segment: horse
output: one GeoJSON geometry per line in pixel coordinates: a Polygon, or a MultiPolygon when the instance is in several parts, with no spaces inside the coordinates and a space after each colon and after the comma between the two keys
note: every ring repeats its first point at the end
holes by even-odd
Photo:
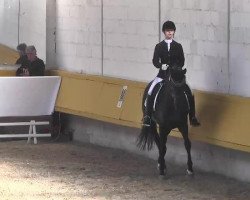
{"type": "MultiPolygon", "coordinates": [[[[167,78],[155,89],[155,93],[154,110],[152,116],[151,127],[142,127],[140,134],[137,140],[137,145],[140,149],[145,150],[145,149],[150,150],[152,149],[154,142],[159,149],[158,166],[159,174],[164,177],[166,173],[166,164],[164,158],[167,150],[166,145],[168,136],[171,131],[176,128],[180,131],[184,140],[184,144],[187,152],[188,157],[187,162],[187,174],[191,176],[194,172],[193,169],[193,165],[191,157],[191,143],[189,139],[188,132],[188,113],[190,108],[187,96],[184,89],[186,87],[188,87],[185,80],[185,76],[186,70],[177,67],[169,70],[167,78]],[[159,134],[157,128],[157,124],[159,127],[159,134]]],[[[149,83],[144,92],[142,103],[142,110],[144,114],[145,108],[144,103],[146,99],[149,88],[152,82],[149,83]]]]}

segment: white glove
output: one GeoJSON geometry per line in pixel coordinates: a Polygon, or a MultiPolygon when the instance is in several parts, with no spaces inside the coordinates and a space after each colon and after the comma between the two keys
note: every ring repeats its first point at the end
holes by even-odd
{"type": "Polygon", "coordinates": [[[165,71],[166,70],[168,69],[169,65],[165,64],[163,64],[161,68],[161,69],[165,71]]]}

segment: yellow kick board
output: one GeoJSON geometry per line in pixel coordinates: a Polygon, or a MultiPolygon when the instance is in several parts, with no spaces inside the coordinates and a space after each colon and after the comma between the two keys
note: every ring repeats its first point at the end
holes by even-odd
{"type": "MultiPolygon", "coordinates": [[[[202,122],[202,126],[199,128],[190,128],[191,136],[192,138],[224,146],[236,146],[238,150],[239,145],[245,147],[240,149],[250,149],[250,135],[247,134],[250,127],[248,114],[250,110],[250,99],[235,96],[216,94],[201,92],[195,92],[197,104],[197,114],[202,122]]],[[[110,79],[106,77],[92,77],[90,76],[86,78],[97,82],[100,81],[104,83],[102,90],[98,98],[99,100],[95,112],[90,110],[88,112],[111,119],[106,121],[123,125],[127,125],[126,122],[132,122],[129,125],[136,127],[140,127],[140,123],[142,115],[141,108],[141,101],[144,89],[147,84],[140,85],[142,84],[133,83],[125,81],[116,81],[116,79],[110,79]],[[124,85],[128,85],[127,91],[122,109],[118,109],[116,106],[118,97],[119,97],[121,90],[124,85]]],[[[93,95],[91,90],[89,96],[93,95]]],[[[59,106],[63,109],[63,104],[59,106]]],[[[80,75],[76,75],[77,79],[80,75]]],[[[72,73],[70,76],[74,76],[72,73]]],[[[86,79],[84,75],[82,77],[86,79]]],[[[172,134],[176,136],[176,133],[172,134]]]]}
{"type": "Polygon", "coordinates": [[[212,94],[204,96],[205,95],[201,93],[197,93],[196,96],[198,101],[197,108],[198,108],[197,112],[202,120],[202,127],[195,129],[191,129],[191,132],[204,134],[206,137],[219,140],[243,145],[250,146],[249,133],[250,123],[249,125],[250,119],[249,115],[250,109],[250,100],[246,98],[227,96],[212,95],[212,94]]]}
{"type": "Polygon", "coordinates": [[[143,88],[139,87],[128,87],[127,94],[126,92],[125,100],[123,106],[122,112],[120,118],[121,120],[135,122],[139,124],[140,124],[142,117],[142,102],[143,92],[143,88]]]}
{"type": "Polygon", "coordinates": [[[56,106],[74,110],[82,112],[88,112],[97,114],[98,112],[96,108],[103,85],[103,84],[104,83],[85,80],[75,79],[66,77],[62,79],[61,86],[59,92],[58,98],[56,104],[56,106]]]}
{"type": "Polygon", "coordinates": [[[19,57],[18,52],[8,47],[1,44],[0,45],[0,64],[6,64],[13,65],[17,62],[16,61],[19,57]]]}
{"type": "Polygon", "coordinates": [[[16,75],[16,71],[12,70],[0,70],[0,76],[15,76],[16,75]]]}
{"type": "Polygon", "coordinates": [[[102,90],[99,97],[98,96],[98,101],[96,105],[96,109],[97,113],[95,114],[99,114],[99,115],[111,118],[119,119],[120,114],[121,112],[121,108],[118,108],[117,105],[119,98],[122,86],[122,85],[111,84],[109,83],[104,83],[102,90]]]}
{"type": "MultiPolygon", "coordinates": [[[[105,77],[90,76],[62,71],[49,71],[49,75],[58,75],[62,76],[62,82],[58,97],[56,104],[56,110],[63,112],[87,117],[117,124],[135,127],[139,128],[142,115],[141,108],[141,101],[144,89],[147,84],[130,81],[105,77]],[[122,108],[117,108],[117,102],[120,96],[121,90],[124,85],[128,86],[127,92],[125,98],[122,108]]],[[[249,116],[250,110],[250,98],[246,98],[235,96],[209,93],[196,91],[195,94],[197,106],[197,115],[201,120],[202,126],[198,128],[190,128],[190,132],[191,138],[201,141],[221,146],[250,152],[250,136],[249,132],[250,128],[250,120],[249,116]]],[[[181,135],[173,131],[173,135],[178,137],[181,135]]]]}

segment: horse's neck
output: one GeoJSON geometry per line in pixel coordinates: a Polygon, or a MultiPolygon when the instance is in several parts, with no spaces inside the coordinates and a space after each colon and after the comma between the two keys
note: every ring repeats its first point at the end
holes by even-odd
{"type": "Polygon", "coordinates": [[[186,103],[187,104],[183,88],[177,88],[170,84],[170,82],[165,82],[164,84],[157,100],[156,111],[155,115],[158,120],[162,122],[166,119],[170,119],[179,120],[180,114],[186,113],[187,107],[186,103]]]}
{"type": "MultiPolygon", "coordinates": [[[[183,92],[184,92],[183,87],[177,87],[172,84],[171,81],[167,80],[164,83],[160,92],[161,93],[159,97],[158,101],[160,104],[167,104],[167,106],[174,106],[170,104],[172,104],[179,98],[182,96],[183,92]]],[[[164,106],[166,105],[162,105],[164,106]]]]}
{"type": "Polygon", "coordinates": [[[171,86],[170,81],[166,80],[165,80],[162,87],[161,92],[160,90],[159,102],[162,102],[163,103],[167,101],[171,101],[169,100],[171,99],[173,94],[174,94],[174,88],[171,86]]]}

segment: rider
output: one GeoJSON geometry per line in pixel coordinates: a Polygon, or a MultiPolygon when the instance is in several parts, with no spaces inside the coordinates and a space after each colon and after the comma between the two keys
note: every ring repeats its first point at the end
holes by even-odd
{"type": "MultiPolygon", "coordinates": [[[[160,70],[157,76],[153,81],[148,91],[148,95],[146,99],[145,106],[146,106],[145,113],[143,119],[143,126],[151,126],[151,117],[153,110],[154,96],[154,89],[157,84],[163,81],[164,78],[166,78],[168,73],[171,66],[176,65],[183,67],[185,60],[182,45],[173,40],[176,29],[175,23],[171,21],[167,21],[163,24],[162,31],[165,35],[165,39],[156,45],[154,52],[153,61],[154,66],[160,70]]],[[[188,98],[190,111],[189,112],[189,118],[191,126],[199,126],[200,124],[197,119],[195,115],[195,106],[194,97],[190,89],[186,83],[185,92],[188,98]]]]}

